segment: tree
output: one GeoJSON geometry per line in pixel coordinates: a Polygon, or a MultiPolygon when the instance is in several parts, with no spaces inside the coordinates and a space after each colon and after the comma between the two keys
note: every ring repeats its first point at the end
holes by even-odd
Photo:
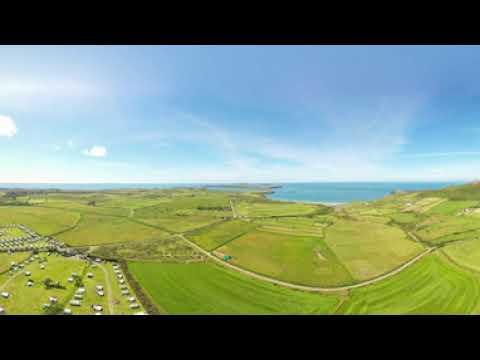
{"type": "Polygon", "coordinates": [[[46,315],[58,315],[64,312],[64,308],[61,304],[57,303],[54,304],[49,305],[51,306],[45,308],[44,311],[46,315]]]}

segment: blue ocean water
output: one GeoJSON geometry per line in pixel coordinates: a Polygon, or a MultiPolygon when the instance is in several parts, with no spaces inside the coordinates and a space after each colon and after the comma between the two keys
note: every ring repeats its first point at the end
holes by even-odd
{"type": "Polygon", "coordinates": [[[410,191],[415,190],[439,189],[454,184],[459,184],[459,182],[337,182],[339,183],[330,182],[328,183],[296,183],[280,184],[281,188],[274,189],[274,193],[270,195],[271,199],[277,200],[306,201],[328,203],[342,203],[354,201],[367,201],[381,198],[396,190],[410,191]]]}

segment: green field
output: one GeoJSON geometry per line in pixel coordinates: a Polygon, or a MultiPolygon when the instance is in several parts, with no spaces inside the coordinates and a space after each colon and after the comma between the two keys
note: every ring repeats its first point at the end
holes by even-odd
{"type": "Polygon", "coordinates": [[[257,227],[253,223],[240,220],[232,220],[230,221],[224,221],[192,232],[188,234],[188,238],[199,245],[203,248],[209,250],[213,250],[257,227]]]}
{"type": "Polygon", "coordinates": [[[333,223],[336,220],[331,216],[318,216],[316,217],[299,217],[277,218],[272,218],[257,220],[256,223],[260,225],[260,229],[269,230],[267,231],[295,235],[324,237],[325,233],[325,228],[333,223]]]}
{"type": "Polygon", "coordinates": [[[274,232],[257,230],[250,232],[219,248],[216,253],[218,256],[229,255],[233,257],[231,262],[249,270],[283,280],[299,284],[317,286],[334,286],[352,283],[353,279],[346,267],[342,264],[322,238],[315,236],[296,236],[274,232]]]}
{"type": "Polygon", "coordinates": [[[100,245],[104,244],[121,243],[131,241],[153,240],[163,238],[169,236],[167,232],[135,222],[127,218],[94,215],[88,214],[84,214],[76,227],[57,236],[58,239],[72,246],[100,245]]]}
{"type": "Polygon", "coordinates": [[[204,260],[204,256],[194,249],[183,240],[176,236],[171,236],[163,239],[144,241],[138,241],[119,244],[100,246],[95,246],[90,253],[91,255],[111,259],[122,259],[144,261],[179,262],[201,261],[204,260]]]}
{"type": "Polygon", "coordinates": [[[460,265],[480,272],[480,238],[474,240],[462,241],[456,242],[442,248],[442,251],[454,261],[460,265]]]}
{"type": "Polygon", "coordinates": [[[372,278],[389,271],[399,266],[421,252],[423,248],[421,245],[413,241],[401,230],[395,227],[385,225],[380,223],[355,221],[340,219],[331,226],[327,228],[325,242],[340,261],[344,265],[355,280],[363,280],[372,278]]]}
{"type": "Polygon", "coordinates": [[[470,237],[470,233],[476,230],[480,230],[480,219],[470,216],[443,216],[438,215],[432,217],[421,223],[416,233],[424,240],[434,244],[439,244],[453,240],[466,238],[470,237]]]}
{"type": "Polygon", "coordinates": [[[222,221],[222,219],[220,218],[204,216],[191,216],[159,215],[159,217],[153,218],[142,218],[138,216],[134,217],[140,221],[153,226],[157,226],[171,232],[176,233],[181,233],[193,230],[209,225],[222,221]]]}
{"type": "Polygon", "coordinates": [[[398,212],[400,213],[396,213],[389,215],[390,219],[394,221],[396,223],[403,226],[414,225],[420,222],[424,219],[424,217],[417,213],[413,212],[398,212]]]}
{"type": "Polygon", "coordinates": [[[339,313],[346,314],[469,314],[477,311],[480,293],[480,284],[478,276],[472,274],[455,266],[443,257],[437,254],[431,254],[399,274],[374,285],[352,290],[350,297],[340,309],[339,313]]]}
{"type": "Polygon", "coordinates": [[[64,257],[56,254],[55,245],[60,253],[64,244],[74,253],[127,262],[132,274],[163,313],[172,314],[480,314],[480,207],[480,184],[470,184],[433,191],[396,192],[375,201],[359,201],[332,207],[308,203],[272,201],[267,198],[268,186],[253,188],[243,185],[227,187],[224,191],[212,191],[202,188],[94,191],[24,191],[14,197],[0,194],[0,238],[2,251],[0,255],[0,288],[11,293],[11,299],[0,298],[0,306],[9,314],[44,314],[43,306],[53,294],[63,306],[73,297],[76,287],[67,280],[73,271],[79,273],[86,291],[81,307],[71,307],[75,314],[92,314],[91,304],[103,305],[104,314],[134,314],[144,309],[129,309],[128,296],[138,297],[127,282],[128,295],[122,295],[119,281],[110,261],[95,265],[78,257],[64,257]],[[433,252],[396,274],[364,287],[326,293],[311,293],[289,289],[221,266],[208,257],[212,255],[242,269],[294,284],[319,287],[336,287],[361,283],[397,269],[424,251],[426,245],[438,247],[433,252]],[[42,235],[53,238],[36,242],[35,246],[50,244],[51,257],[40,248],[28,250],[29,242],[5,240],[26,235],[19,229],[1,227],[7,224],[23,224],[42,235]],[[61,282],[65,289],[46,289],[42,283],[47,277],[61,282]],[[27,263],[32,252],[48,259],[42,271],[37,260],[27,263]],[[25,264],[25,268],[15,271],[11,269],[12,261],[25,264]],[[95,289],[98,284],[105,287],[105,296],[97,296],[95,289]],[[27,279],[35,280],[32,287],[25,286],[27,279]],[[25,276],[24,269],[33,272],[30,277],[25,276]],[[87,272],[93,272],[93,278],[86,277],[87,272]],[[8,254],[14,248],[19,251],[8,254]]]}
{"type": "Polygon", "coordinates": [[[1,253],[0,254],[0,274],[1,274],[9,270],[12,262],[19,263],[20,263],[30,257],[31,254],[28,252],[15,252],[11,254],[5,253],[7,252],[3,252],[1,253]]]}
{"type": "Polygon", "coordinates": [[[301,203],[277,202],[250,202],[245,201],[235,204],[235,209],[240,216],[255,217],[289,216],[312,214],[318,212],[328,212],[328,208],[324,206],[301,203]]]}
{"type": "Polygon", "coordinates": [[[429,214],[450,215],[455,215],[467,208],[471,208],[477,206],[479,202],[477,201],[447,201],[435,206],[426,212],[429,214]]]}
{"type": "Polygon", "coordinates": [[[320,295],[291,290],[253,279],[210,263],[198,264],[165,264],[133,262],[129,264],[129,268],[135,277],[160,307],[169,314],[327,314],[333,312],[339,301],[339,295],[320,295]]]}
{"type": "Polygon", "coordinates": [[[77,213],[56,209],[44,208],[29,206],[20,206],[16,207],[6,206],[0,206],[0,225],[5,224],[23,224],[42,235],[50,235],[67,229],[75,225],[81,216],[77,213]]]}

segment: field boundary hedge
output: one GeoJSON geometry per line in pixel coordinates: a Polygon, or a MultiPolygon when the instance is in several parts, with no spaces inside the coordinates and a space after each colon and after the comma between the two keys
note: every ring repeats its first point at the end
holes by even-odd
{"type": "Polygon", "coordinates": [[[122,269],[126,277],[128,282],[133,290],[136,294],[139,300],[146,311],[150,315],[166,315],[166,313],[162,313],[157,305],[153,301],[143,288],[133,276],[128,268],[128,263],[123,259],[119,261],[119,262],[122,269]]]}

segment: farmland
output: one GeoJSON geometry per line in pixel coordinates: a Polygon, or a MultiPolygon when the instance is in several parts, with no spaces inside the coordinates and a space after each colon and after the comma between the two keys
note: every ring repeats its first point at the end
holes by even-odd
{"type": "Polygon", "coordinates": [[[240,216],[257,217],[287,216],[296,215],[306,215],[321,211],[325,211],[329,208],[321,205],[315,205],[300,203],[274,202],[257,202],[243,201],[235,205],[237,211],[240,216]]]}
{"type": "Polygon", "coordinates": [[[339,301],[339,295],[323,295],[304,293],[279,287],[243,276],[235,272],[226,270],[214,264],[174,264],[140,263],[134,262],[129,264],[129,268],[153,298],[167,313],[174,314],[327,314],[333,312],[339,301]]]}
{"type": "Polygon", "coordinates": [[[188,236],[191,240],[208,250],[212,250],[221,246],[225,243],[234,239],[242,235],[255,228],[255,224],[254,224],[239,220],[232,220],[212,225],[189,233],[188,236]]]}
{"type": "Polygon", "coordinates": [[[0,197],[0,292],[8,292],[10,297],[0,297],[0,310],[7,314],[34,314],[61,313],[67,307],[74,315],[93,314],[131,314],[148,311],[163,314],[459,314],[480,313],[480,216],[480,184],[431,191],[395,193],[374,201],[354,202],[333,207],[310,203],[271,201],[266,197],[268,187],[222,187],[221,191],[198,188],[92,191],[23,191],[14,200],[0,197]],[[71,306],[70,301],[79,298],[80,306],[71,306]],[[46,279],[60,286],[47,288],[46,279]],[[91,305],[97,305],[102,311],[94,311],[91,305]],[[50,297],[57,299],[47,307],[50,297]],[[75,272],[78,278],[70,281],[75,272]]]}
{"type": "Polygon", "coordinates": [[[353,289],[349,298],[340,309],[340,313],[347,314],[469,314],[477,310],[480,287],[478,276],[461,269],[450,263],[443,257],[437,254],[433,254],[423,259],[397,276],[374,285],[359,289],[353,289]]]}
{"type": "Polygon", "coordinates": [[[80,218],[80,214],[63,210],[28,206],[0,206],[0,224],[8,224],[12,223],[19,224],[24,224],[35,230],[37,232],[43,235],[50,235],[68,229],[76,224],[80,218]]]}
{"type": "Polygon", "coordinates": [[[162,230],[151,227],[132,221],[128,218],[124,218],[84,214],[76,227],[57,236],[58,239],[72,246],[100,245],[105,244],[118,243],[131,241],[150,240],[164,237],[169,234],[162,230]]]}
{"type": "Polygon", "coordinates": [[[298,236],[260,230],[248,233],[217,249],[217,254],[221,256],[228,255],[233,257],[231,262],[252,271],[283,280],[305,285],[331,286],[338,285],[344,285],[352,282],[351,275],[344,265],[339,261],[336,255],[328,246],[323,239],[316,236],[298,236]]]}
{"type": "Polygon", "coordinates": [[[356,280],[365,280],[376,276],[398,266],[422,251],[422,246],[409,238],[402,230],[379,223],[359,221],[354,221],[341,219],[336,222],[326,230],[326,235],[325,242],[332,250],[336,254],[338,259],[342,262],[356,280]]]}

